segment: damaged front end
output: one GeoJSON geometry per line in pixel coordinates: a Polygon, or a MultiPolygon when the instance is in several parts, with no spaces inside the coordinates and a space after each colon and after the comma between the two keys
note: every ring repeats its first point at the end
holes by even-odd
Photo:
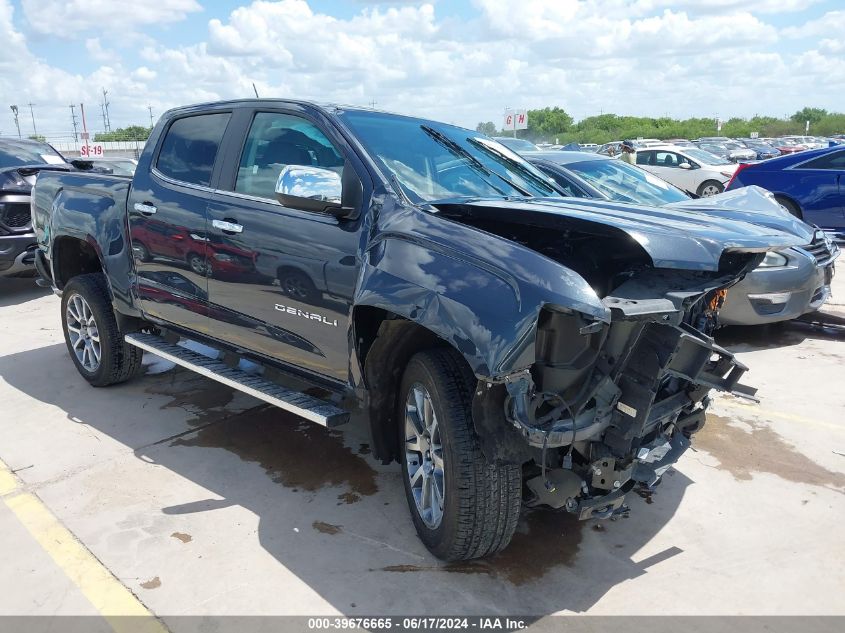
{"type": "Polygon", "coordinates": [[[482,381],[476,391],[473,413],[487,458],[524,463],[526,502],[529,506],[548,506],[577,514],[580,519],[609,517],[622,506],[625,494],[639,484],[652,487],[690,445],[690,437],[703,426],[711,388],[753,398],[754,391],[738,383],[747,368],[711,338],[726,290],[736,276],[650,269],[630,278],[602,300],[612,315],[609,324],[572,310],[548,306],[542,309],[537,330],[536,361],[530,369],[506,376],[500,381],[482,381]],[[506,422],[497,428],[495,419],[503,417],[506,422]]]}

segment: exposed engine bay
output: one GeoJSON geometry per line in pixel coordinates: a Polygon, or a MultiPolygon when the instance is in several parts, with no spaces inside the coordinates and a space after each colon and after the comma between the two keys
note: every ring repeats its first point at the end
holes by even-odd
{"type": "Polygon", "coordinates": [[[611,227],[578,221],[550,230],[522,222],[514,223],[477,215],[459,220],[529,247],[574,270],[586,280],[612,314],[609,324],[570,309],[546,305],[541,311],[536,334],[536,361],[530,368],[498,380],[480,381],[473,404],[474,419],[487,458],[523,464],[524,498],[527,505],[566,509],[582,518],[607,518],[623,506],[625,494],[639,484],[652,487],[690,445],[691,436],[703,426],[711,388],[753,398],[754,391],[738,383],[746,368],[710,337],[718,324],[718,312],[729,288],[760,261],[762,254],[724,251],[717,272],[655,268],[648,254],[629,236],[611,227]]]}

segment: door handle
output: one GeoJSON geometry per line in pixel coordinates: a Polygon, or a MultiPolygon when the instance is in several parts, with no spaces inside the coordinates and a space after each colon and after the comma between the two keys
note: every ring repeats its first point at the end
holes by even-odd
{"type": "Polygon", "coordinates": [[[157,208],[153,205],[149,203],[146,202],[142,203],[134,203],[134,210],[146,215],[151,215],[157,213],[157,208]]]}
{"type": "Polygon", "coordinates": [[[212,226],[224,232],[231,233],[243,233],[243,226],[235,222],[227,220],[218,220],[214,219],[216,220],[212,220],[212,226]]]}

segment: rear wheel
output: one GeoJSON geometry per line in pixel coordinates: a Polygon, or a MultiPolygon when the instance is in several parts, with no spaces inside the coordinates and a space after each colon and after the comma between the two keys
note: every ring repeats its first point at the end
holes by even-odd
{"type": "Polygon", "coordinates": [[[80,374],[93,386],[105,386],[126,381],[139,373],[143,354],[140,349],[125,343],[118,327],[111,304],[107,283],[102,272],[74,277],[65,286],[61,302],[63,332],[70,355],[80,374]]]}
{"type": "Polygon", "coordinates": [[[206,276],[209,269],[204,256],[194,253],[193,253],[188,256],[187,261],[188,265],[193,272],[201,276],[206,276]]]}
{"type": "Polygon", "coordinates": [[[521,505],[521,470],[519,465],[490,464],[483,456],[471,417],[471,402],[475,378],[461,357],[454,350],[438,349],[418,353],[411,359],[404,373],[400,394],[398,415],[400,436],[400,452],[406,497],[415,527],[421,540],[434,555],[444,560],[463,560],[487,556],[503,549],[508,545],[515,530],[521,505]]]}
{"type": "Polygon", "coordinates": [[[795,203],[788,199],[781,196],[775,196],[776,201],[786,209],[789,213],[798,218],[802,220],[802,214],[800,209],[795,203]]]}
{"type": "Polygon", "coordinates": [[[713,180],[707,180],[699,186],[697,193],[700,197],[708,197],[716,195],[724,191],[724,185],[717,181],[713,180]]]}

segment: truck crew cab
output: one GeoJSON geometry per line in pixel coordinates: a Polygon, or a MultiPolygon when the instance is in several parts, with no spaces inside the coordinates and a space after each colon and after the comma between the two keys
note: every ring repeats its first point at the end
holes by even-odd
{"type": "Polygon", "coordinates": [[[482,558],[508,546],[522,505],[563,508],[583,518],[611,516],[637,482],[653,484],[681,454],[704,423],[710,389],[749,393],[737,383],[745,368],[710,338],[725,291],[772,250],[795,245],[796,237],[742,222],[607,201],[563,198],[553,182],[507,148],[475,132],[427,120],[362,109],[278,100],[247,100],[182,107],[166,113],[150,135],[133,178],[83,173],[41,173],[32,193],[38,269],[61,296],[62,323],[70,356],[80,374],[94,386],[108,386],[137,376],[145,349],[324,426],[335,427],[358,415],[368,422],[377,459],[400,462],[411,516],[420,538],[435,556],[448,560],[482,558]],[[200,341],[218,352],[205,356],[183,346],[186,340],[200,341]],[[242,357],[261,367],[260,376],[237,368],[242,357]]]}

